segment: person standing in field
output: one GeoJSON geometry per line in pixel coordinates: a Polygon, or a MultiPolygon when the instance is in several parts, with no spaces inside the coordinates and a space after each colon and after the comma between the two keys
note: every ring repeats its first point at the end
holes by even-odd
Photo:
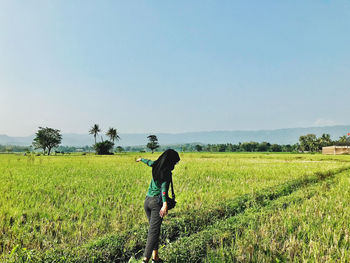
{"type": "Polygon", "coordinates": [[[168,204],[167,200],[168,196],[169,185],[172,179],[172,171],[176,165],[180,160],[179,154],[175,150],[169,149],[164,152],[156,161],[140,158],[136,159],[136,162],[142,162],[153,168],[152,169],[152,178],[144,203],[144,208],[150,225],[149,227],[146,246],[144,253],[144,257],[142,262],[148,262],[152,256],[152,262],[164,262],[159,257],[158,253],[159,237],[161,224],[163,219],[168,214],[168,204]],[[162,201],[160,203],[160,196],[162,201]]]}

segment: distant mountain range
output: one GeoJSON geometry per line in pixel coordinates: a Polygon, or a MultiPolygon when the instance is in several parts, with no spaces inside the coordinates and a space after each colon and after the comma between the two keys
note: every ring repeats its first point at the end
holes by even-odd
{"type": "MultiPolygon", "coordinates": [[[[315,134],[319,136],[324,133],[330,134],[333,140],[337,139],[341,136],[346,135],[350,130],[350,125],[340,125],[336,126],[313,127],[305,128],[292,128],[269,130],[243,131],[209,131],[203,132],[169,133],[155,133],[157,136],[160,144],[165,145],[191,143],[216,144],[219,143],[233,143],[253,141],[260,142],[264,141],[272,143],[283,144],[293,144],[298,142],[299,136],[311,133],[315,134]]],[[[86,134],[63,134],[62,145],[69,146],[80,146],[91,145],[95,142],[93,136],[86,134]]],[[[116,144],[122,146],[128,146],[145,145],[147,142],[147,137],[149,134],[144,133],[142,134],[120,134],[121,140],[116,144]]],[[[5,145],[13,145],[24,146],[31,145],[34,135],[23,137],[12,137],[5,135],[0,135],[0,144],[5,145]]],[[[106,139],[106,135],[102,136],[106,139]]],[[[97,139],[100,140],[100,135],[97,139]]]]}

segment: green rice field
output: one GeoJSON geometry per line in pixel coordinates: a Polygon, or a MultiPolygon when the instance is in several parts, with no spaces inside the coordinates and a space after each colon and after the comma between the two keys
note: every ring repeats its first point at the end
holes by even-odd
{"type": "MultiPolygon", "coordinates": [[[[178,205],[171,211],[162,224],[160,255],[167,262],[350,262],[350,156],[327,156],[316,154],[223,153],[180,153],[181,160],[172,173],[178,205]]],[[[136,163],[134,159],[141,157],[155,160],[160,153],[126,153],[109,156],[77,155],[43,156],[7,154],[0,154],[0,262],[137,262],[142,255],[147,233],[147,221],[143,209],[143,203],[151,178],[151,168],[142,163],[136,163]]]]}

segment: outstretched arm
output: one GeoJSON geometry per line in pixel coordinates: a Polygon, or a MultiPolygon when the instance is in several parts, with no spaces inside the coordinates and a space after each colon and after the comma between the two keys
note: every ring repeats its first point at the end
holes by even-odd
{"type": "Polygon", "coordinates": [[[154,161],[142,158],[138,158],[137,160],[136,158],[136,162],[140,162],[140,161],[146,164],[151,167],[153,165],[154,161]]]}

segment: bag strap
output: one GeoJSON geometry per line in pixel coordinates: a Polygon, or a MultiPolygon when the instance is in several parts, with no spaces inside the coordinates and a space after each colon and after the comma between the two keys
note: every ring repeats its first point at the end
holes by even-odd
{"type": "Polygon", "coordinates": [[[172,175],[171,176],[171,182],[170,180],[172,194],[172,197],[175,201],[175,195],[173,186],[172,175]]]}

